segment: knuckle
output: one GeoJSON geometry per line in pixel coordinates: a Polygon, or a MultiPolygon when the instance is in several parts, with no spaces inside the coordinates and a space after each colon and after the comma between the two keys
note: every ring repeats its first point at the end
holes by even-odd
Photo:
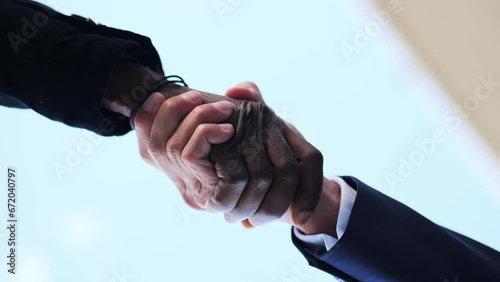
{"type": "Polygon", "coordinates": [[[224,202],[224,198],[221,193],[216,193],[211,197],[211,201],[214,207],[215,207],[219,210],[223,208],[225,204],[224,202]]]}
{"type": "Polygon", "coordinates": [[[177,96],[175,96],[168,99],[162,104],[161,108],[162,110],[166,110],[175,109],[181,107],[184,101],[181,97],[177,96]]]}
{"type": "Polygon", "coordinates": [[[217,210],[226,212],[232,210],[236,205],[240,197],[243,190],[246,186],[249,180],[245,178],[239,178],[237,179],[229,179],[229,182],[224,180],[218,183],[216,188],[211,195],[210,200],[213,207],[216,207],[217,210]]]}
{"type": "Polygon", "coordinates": [[[192,110],[192,114],[194,115],[195,119],[199,120],[203,118],[206,114],[207,113],[207,109],[206,105],[202,105],[197,107],[192,110]]]}
{"type": "Polygon", "coordinates": [[[228,182],[227,184],[230,186],[232,191],[234,192],[239,191],[243,191],[248,184],[249,183],[249,179],[247,174],[241,174],[237,175],[233,175],[229,177],[228,182]]]}
{"type": "Polygon", "coordinates": [[[148,150],[148,148],[141,148],[140,147],[139,152],[141,159],[147,162],[151,160],[151,156],[148,150]]]}
{"type": "Polygon", "coordinates": [[[164,146],[161,145],[161,143],[155,141],[151,141],[148,145],[147,151],[150,157],[155,158],[155,159],[161,157],[165,155],[165,150],[164,146]]]}
{"type": "Polygon", "coordinates": [[[296,160],[287,160],[281,163],[282,164],[277,165],[276,170],[278,174],[293,175],[298,175],[300,171],[300,169],[299,165],[296,160]]]}
{"type": "Polygon", "coordinates": [[[173,138],[169,140],[166,145],[166,152],[167,156],[171,159],[178,159],[179,157],[182,153],[182,148],[179,142],[174,138],[173,138]]]}
{"type": "MultiPolygon", "coordinates": [[[[195,138],[198,142],[199,139],[206,138],[210,131],[210,125],[206,124],[200,124],[195,130],[191,138],[195,138]]],[[[194,156],[195,153],[198,148],[195,144],[195,146],[190,146],[189,149],[187,143],[185,149],[183,149],[181,153],[181,158],[184,160],[191,162],[196,161],[196,159],[194,156]]]]}
{"type": "Polygon", "coordinates": [[[255,182],[255,188],[258,193],[265,193],[272,183],[274,178],[273,174],[272,169],[262,169],[254,175],[256,179],[255,182]]]}
{"type": "Polygon", "coordinates": [[[247,185],[249,180],[247,175],[245,174],[241,174],[241,173],[237,175],[229,175],[229,177],[225,180],[227,186],[231,188],[229,189],[226,190],[240,191],[244,189],[247,185]]]}
{"type": "Polygon", "coordinates": [[[285,185],[294,186],[298,184],[300,172],[300,167],[297,161],[290,161],[283,164],[277,169],[277,173],[282,180],[285,185]]]}
{"type": "Polygon", "coordinates": [[[312,147],[306,154],[304,158],[307,162],[308,161],[319,163],[323,163],[323,156],[321,152],[317,148],[313,147],[312,147]]]}
{"type": "Polygon", "coordinates": [[[211,203],[212,208],[216,210],[218,212],[226,212],[232,210],[236,204],[237,203],[233,203],[228,199],[231,199],[227,193],[214,193],[209,200],[211,203]]]}
{"type": "Polygon", "coordinates": [[[235,160],[229,160],[223,167],[224,171],[223,172],[226,177],[227,177],[227,181],[226,182],[233,184],[239,183],[243,180],[247,181],[248,177],[247,172],[242,163],[239,162],[235,160]]]}
{"type": "Polygon", "coordinates": [[[211,126],[208,124],[200,124],[196,129],[193,135],[196,135],[205,136],[210,132],[211,126]]]}
{"type": "Polygon", "coordinates": [[[196,180],[197,181],[193,181],[190,188],[199,198],[206,199],[206,196],[204,196],[205,189],[203,189],[203,186],[201,182],[196,180]]]}
{"type": "Polygon", "coordinates": [[[184,161],[188,163],[192,163],[194,162],[194,158],[191,152],[187,150],[183,150],[181,154],[181,159],[184,161]]]}

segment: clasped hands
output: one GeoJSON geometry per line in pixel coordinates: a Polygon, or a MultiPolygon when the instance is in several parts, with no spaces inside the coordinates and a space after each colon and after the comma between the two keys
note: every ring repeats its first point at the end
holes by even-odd
{"type": "MultiPolygon", "coordinates": [[[[320,224],[311,222],[324,216],[318,215],[317,206],[326,206],[331,204],[328,196],[323,196],[325,186],[334,186],[332,182],[323,178],[323,157],[319,150],[307,142],[295,128],[281,119],[264,103],[261,93],[255,84],[247,82],[231,88],[222,96],[196,91],[190,91],[167,99],[160,93],[154,93],[145,102],[134,118],[141,157],[148,163],[165,173],[175,184],[186,203],[196,209],[223,213],[228,223],[246,220],[255,226],[262,225],[278,219],[292,224],[305,232],[319,232],[320,224]]],[[[340,193],[337,189],[329,192],[337,199],[340,193]]],[[[331,219],[328,225],[336,222],[336,217],[331,219]]],[[[338,208],[333,210],[333,214],[338,213],[338,208]]]]}

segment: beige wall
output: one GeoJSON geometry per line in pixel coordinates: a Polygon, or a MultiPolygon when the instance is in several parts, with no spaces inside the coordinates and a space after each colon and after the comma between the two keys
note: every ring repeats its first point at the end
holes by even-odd
{"type": "MultiPolygon", "coordinates": [[[[486,78],[492,73],[494,81],[500,81],[500,1],[496,0],[465,1],[443,0],[436,1],[430,0],[399,0],[404,8],[400,14],[393,17],[393,22],[403,37],[421,58],[444,88],[454,103],[463,104],[466,98],[474,94],[479,82],[478,77],[482,76],[486,78]]],[[[476,110],[472,110],[469,120],[476,130],[495,154],[497,163],[500,159],[500,87],[497,87],[495,92],[488,98],[483,99],[476,110]]],[[[386,8],[390,0],[373,0],[379,8],[386,8]]],[[[473,106],[473,97],[469,103],[473,106]]],[[[480,92],[486,94],[489,92],[480,92]]]]}

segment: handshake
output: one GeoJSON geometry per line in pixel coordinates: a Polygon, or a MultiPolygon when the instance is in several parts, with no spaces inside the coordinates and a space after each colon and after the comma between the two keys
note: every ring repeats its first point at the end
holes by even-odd
{"type": "Polygon", "coordinates": [[[185,202],[194,209],[224,213],[227,222],[243,221],[247,225],[260,226],[279,219],[293,225],[306,234],[325,233],[337,238],[335,229],[340,199],[340,189],[336,183],[323,177],[323,158],[321,152],[305,140],[303,136],[291,125],[279,118],[265,103],[257,86],[249,81],[231,88],[222,96],[196,91],[175,85],[166,86],[149,97],[135,115],[134,122],[141,156],[148,163],[166,174],[176,185],[185,202]]]}

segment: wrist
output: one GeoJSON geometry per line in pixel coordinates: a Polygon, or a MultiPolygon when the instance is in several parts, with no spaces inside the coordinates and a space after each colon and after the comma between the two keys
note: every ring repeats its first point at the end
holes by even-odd
{"type": "Polygon", "coordinates": [[[321,234],[326,234],[338,239],[338,237],[336,230],[337,222],[339,211],[341,195],[340,185],[328,179],[324,179],[322,193],[319,202],[308,221],[306,223],[296,227],[306,235],[321,234]]]}

